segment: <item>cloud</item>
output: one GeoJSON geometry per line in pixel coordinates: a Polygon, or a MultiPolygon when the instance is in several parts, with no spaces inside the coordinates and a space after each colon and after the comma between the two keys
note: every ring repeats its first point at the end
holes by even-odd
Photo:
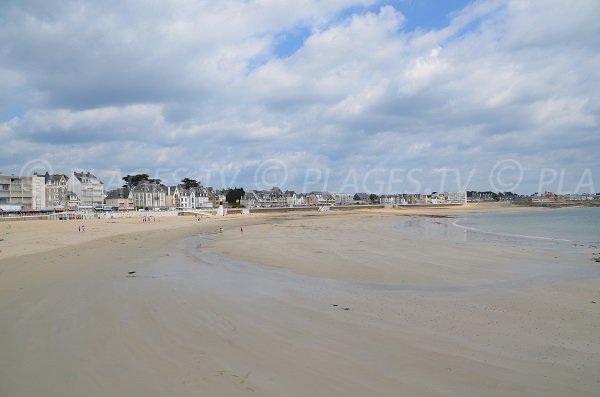
{"type": "Polygon", "coordinates": [[[43,141],[58,144],[86,144],[112,140],[133,141],[145,140],[149,138],[164,142],[164,136],[159,133],[164,131],[164,122],[159,106],[153,105],[131,105],[124,107],[109,107],[75,111],[69,109],[35,110],[28,112],[21,118],[15,118],[7,123],[7,127],[15,133],[22,139],[33,141],[43,141]],[[146,135],[148,130],[157,132],[151,136],[146,135]]]}
{"type": "Polygon", "coordinates": [[[253,185],[256,171],[267,160],[276,159],[287,163],[286,187],[302,189],[309,172],[319,169],[333,191],[347,180],[349,169],[360,179],[379,166],[387,170],[422,168],[422,188],[439,184],[439,170],[459,170],[466,177],[474,167],[478,170],[469,188],[489,189],[487,173],[497,161],[508,158],[522,162],[531,182],[518,188],[524,192],[532,188],[541,167],[563,167],[575,176],[587,168],[599,169],[600,81],[599,5],[595,2],[567,2],[475,1],[453,12],[446,27],[406,31],[407,16],[384,1],[234,1],[206,3],[183,0],[150,3],[132,0],[120,2],[65,2],[4,1],[0,7],[0,115],[0,168],[17,169],[24,158],[45,158],[67,169],[90,167],[110,175],[114,170],[159,169],[175,182],[182,168],[222,184],[253,185]],[[282,37],[298,31],[287,53],[281,49],[282,37]]]}

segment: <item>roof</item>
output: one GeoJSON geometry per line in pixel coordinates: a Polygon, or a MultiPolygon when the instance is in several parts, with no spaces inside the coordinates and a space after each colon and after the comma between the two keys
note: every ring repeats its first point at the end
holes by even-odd
{"type": "Polygon", "coordinates": [[[143,182],[136,186],[132,187],[132,189],[131,189],[134,193],[139,192],[165,192],[167,191],[166,186],[160,184],[156,184],[145,182],[143,182]]]}
{"type": "Polygon", "coordinates": [[[69,178],[66,175],[62,174],[49,174],[47,171],[44,176],[45,180],[45,184],[54,184],[60,181],[61,177],[62,179],[63,177],[66,182],[69,178]]]}
{"type": "Polygon", "coordinates": [[[89,172],[75,172],[74,170],[73,174],[76,179],[83,183],[94,183],[103,184],[103,182],[101,181],[94,175],[89,172]],[[83,182],[86,178],[89,182],[83,182]]]}
{"type": "Polygon", "coordinates": [[[119,188],[114,190],[110,191],[106,197],[106,199],[119,199],[128,198],[130,194],[130,192],[129,188],[119,188]]]}

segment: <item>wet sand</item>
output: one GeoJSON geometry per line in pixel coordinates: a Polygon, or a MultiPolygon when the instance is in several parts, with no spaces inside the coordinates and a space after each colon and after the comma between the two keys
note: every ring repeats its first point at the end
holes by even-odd
{"type": "MultiPolygon", "coordinates": [[[[553,395],[600,396],[600,344],[597,334],[600,318],[600,286],[600,268],[576,252],[544,246],[514,246],[500,241],[471,239],[455,233],[445,219],[401,216],[392,210],[333,214],[289,214],[275,217],[250,215],[207,220],[175,219],[151,225],[95,223],[85,227],[97,235],[78,242],[79,234],[51,249],[31,248],[24,242],[59,232],[49,222],[11,227],[0,253],[0,393],[4,396],[187,396],[191,395],[332,396],[460,396],[553,395]],[[12,237],[13,248],[3,246],[12,237]]],[[[0,234],[8,231],[0,222],[0,234]]]]}

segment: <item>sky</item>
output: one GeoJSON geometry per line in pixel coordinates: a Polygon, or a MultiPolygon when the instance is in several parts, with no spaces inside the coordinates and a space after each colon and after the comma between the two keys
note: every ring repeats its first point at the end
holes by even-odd
{"type": "Polygon", "coordinates": [[[470,1],[399,0],[233,0],[211,1],[173,0],[101,0],[97,1],[3,0],[0,4],[0,173],[26,176],[34,172],[69,173],[74,170],[92,171],[103,180],[107,188],[120,186],[125,174],[146,173],[171,185],[188,176],[216,189],[239,185],[247,189],[267,189],[273,186],[299,191],[365,192],[382,194],[475,190],[511,191],[524,194],[541,191],[593,193],[600,189],[600,2],[584,0],[492,0],[470,1]]]}

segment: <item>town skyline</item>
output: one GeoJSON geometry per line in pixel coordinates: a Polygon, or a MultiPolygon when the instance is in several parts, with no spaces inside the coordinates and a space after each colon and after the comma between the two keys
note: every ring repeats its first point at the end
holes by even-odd
{"type": "MultiPolygon", "coordinates": [[[[553,195],[594,197],[599,195],[588,182],[591,181],[591,171],[583,174],[579,184],[590,191],[581,192],[577,189],[568,191],[564,190],[564,175],[560,176],[553,169],[549,179],[534,192],[519,193],[513,189],[506,190],[490,189],[474,189],[465,185],[456,189],[446,188],[443,184],[440,189],[402,190],[375,190],[368,188],[366,184],[345,184],[342,189],[328,188],[326,182],[321,189],[313,185],[305,186],[301,189],[296,189],[290,186],[276,183],[262,186],[231,183],[225,186],[215,186],[200,178],[195,178],[191,175],[183,176],[180,180],[172,181],[166,181],[159,178],[155,178],[148,174],[132,172],[125,174],[118,173],[119,179],[116,183],[114,178],[107,182],[96,176],[93,171],[85,170],[73,170],[69,173],[40,170],[29,175],[15,174],[6,174],[0,171],[0,176],[7,177],[28,178],[35,176],[48,179],[64,177],[66,182],[75,175],[87,175],[97,179],[103,187],[104,196],[110,192],[118,189],[127,187],[131,188],[140,185],[157,185],[173,188],[182,185],[187,189],[192,188],[211,189],[218,192],[226,192],[230,190],[240,188],[247,192],[253,191],[260,192],[268,192],[276,189],[281,191],[302,194],[321,192],[351,194],[374,194],[378,196],[409,195],[429,195],[438,193],[459,192],[479,194],[484,193],[490,196],[499,197],[519,197],[553,195]],[[559,189],[550,189],[549,183],[553,184],[558,177],[559,189]]],[[[414,185],[421,187],[419,181],[413,180],[414,185]]]]}

